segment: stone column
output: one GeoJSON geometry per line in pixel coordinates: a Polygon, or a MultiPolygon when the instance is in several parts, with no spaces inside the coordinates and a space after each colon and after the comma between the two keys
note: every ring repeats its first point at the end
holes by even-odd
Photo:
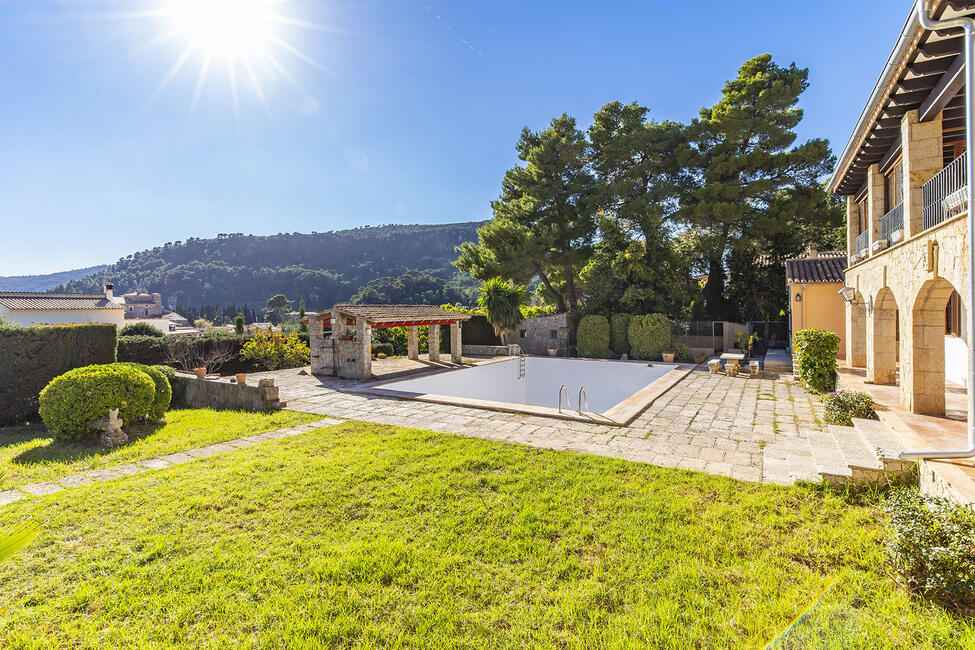
{"type": "Polygon", "coordinates": [[[418,326],[409,326],[407,334],[408,342],[408,359],[413,360],[418,360],[419,356],[419,347],[418,326]]]}
{"type": "Polygon", "coordinates": [[[428,327],[428,359],[432,362],[438,362],[440,358],[440,325],[432,325],[428,327]]]}
{"type": "Polygon", "coordinates": [[[923,231],[922,199],[922,186],[943,168],[942,134],[942,113],[927,122],[918,122],[918,110],[911,110],[901,118],[902,163],[903,167],[904,225],[904,239],[923,231]]]}
{"type": "Polygon", "coordinates": [[[373,378],[371,367],[371,328],[363,317],[356,318],[356,338],[359,345],[359,352],[361,359],[359,360],[360,378],[367,380],[373,378]]]}
{"type": "Polygon", "coordinates": [[[878,164],[872,164],[867,171],[867,208],[868,212],[867,229],[870,233],[868,248],[881,238],[881,219],[885,213],[885,201],[884,178],[880,173],[878,164]]]}
{"type": "Polygon", "coordinates": [[[450,326],[451,360],[454,363],[458,364],[462,362],[462,345],[461,322],[453,322],[450,326]]]}
{"type": "Polygon", "coordinates": [[[859,233],[856,231],[858,227],[856,216],[858,208],[855,198],[852,194],[847,197],[847,251],[848,259],[857,253],[855,243],[856,238],[859,233]]]}

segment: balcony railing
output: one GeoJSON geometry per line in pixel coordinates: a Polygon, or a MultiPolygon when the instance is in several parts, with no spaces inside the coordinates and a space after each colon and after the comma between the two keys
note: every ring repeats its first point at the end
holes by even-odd
{"type": "Polygon", "coordinates": [[[893,233],[903,228],[904,218],[904,211],[903,202],[901,202],[881,218],[881,238],[890,242],[893,233]]]}
{"type": "Polygon", "coordinates": [[[869,245],[869,230],[866,230],[856,237],[856,242],[855,251],[858,255],[862,251],[868,249],[869,245]]]}
{"type": "Polygon", "coordinates": [[[923,228],[928,229],[942,222],[949,217],[965,209],[966,165],[966,155],[962,154],[922,186],[922,204],[923,228]]]}

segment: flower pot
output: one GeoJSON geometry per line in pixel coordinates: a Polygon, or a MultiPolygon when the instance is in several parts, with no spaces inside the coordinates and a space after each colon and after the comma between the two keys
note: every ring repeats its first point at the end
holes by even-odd
{"type": "Polygon", "coordinates": [[[237,384],[242,385],[246,384],[246,373],[237,373],[235,376],[236,382],[237,384]]]}
{"type": "Polygon", "coordinates": [[[558,353],[558,349],[556,348],[547,348],[548,356],[552,357],[556,357],[558,353]]]}
{"type": "Polygon", "coordinates": [[[341,335],[341,340],[349,341],[353,340],[353,337],[349,335],[341,335]]]}
{"type": "Polygon", "coordinates": [[[663,362],[669,363],[673,363],[675,358],[675,353],[662,353],[662,356],[663,362]]]}
{"type": "Polygon", "coordinates": [[[206,368],[204,367],[197,367],[199,368],[194,368],[193,372],[197,378],[204,378],[206,374],[206,368]]]}

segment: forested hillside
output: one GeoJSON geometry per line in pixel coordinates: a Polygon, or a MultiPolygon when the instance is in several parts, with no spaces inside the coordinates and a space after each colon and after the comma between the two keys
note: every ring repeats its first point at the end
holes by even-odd
{"type": "Polygon", "coordinates": [[[475,241],[477,228],[481,222],[437,225],[394,225],[310,234],[291,233],[266,236],[235,234],[220,235],[215,239],[192,238],[132,254],[100,272],[65,283],[61,288],[68,291],[98,291],[104,281],[114,282],[116,294],[140,287],[161,293],[166,304],[198,307],[204,305],[249,305],[261,308],[269,296],[280,293],[295,301],[304,299],[309,308],[321,308],[349,299],[363,286],[380,278],[395,279],[413,270],[439,278],[446,285],[457,282],[458,270],[450,264],[456,257],[454,247],[465,241],[475,241]]]}
{"type": "Polygon", "coordinates": [[[27,291],[40,292],[47,291],[61,284],[96,273],[106,268],[105,264],[90,267],[48,274],[36,275],[6,276],[0,276],[0,291],[27,291]]]}

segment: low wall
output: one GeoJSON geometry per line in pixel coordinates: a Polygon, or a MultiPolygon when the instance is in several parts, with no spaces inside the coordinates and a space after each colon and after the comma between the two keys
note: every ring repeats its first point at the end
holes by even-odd
{"type": "Polygon", "coordinates": [[[279,389],[275,387],[273,379],[260,379],[256,385],[230,383],[227,378],[215,379],[201,379],[187,374],[177,374],[173,381],[173,406],[254,411],[268,411],[282,409],[286,404],[279,401],[279,389]]]}
{"type": "Polygon", "coordinates": [[[512,356],[518,354],[518,347],[514,345],[505,346],[501,345],[462,345],[462,352],[464,355],[477,356],[512,356]]]}

